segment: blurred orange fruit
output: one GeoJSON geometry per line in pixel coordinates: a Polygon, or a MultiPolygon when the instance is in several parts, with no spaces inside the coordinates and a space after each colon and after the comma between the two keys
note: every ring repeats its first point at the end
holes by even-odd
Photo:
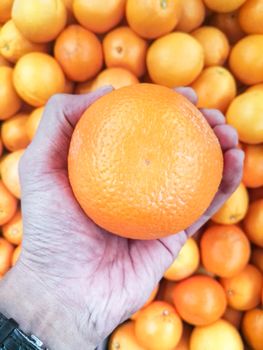
{"type": "Polygon", "coordinates": [[[181,1],[179,0],[161,0],[163,1],[155,0],[142,0],[138,2],[137,0],[127,0],[126,9],[126,16],[130,27],[138,34],[143,38],[152,39],[160,37],[170,32],[174,29],[180,18],[182,10],[181,1]]]}
{"type": "Polygon", "coordinates": [[[176,283],[175,282],[164,279],[163,279],[160,284],[159,292],[158,295],[158,299],[164,301],[173,305],[173,301],[174,289],[176,285],[176,283]]]}
{"type": "Polygon", "coordinates": [[[108,33],[103,40],[103,47],[105,62],[107,67],[121,67],[129,70],[133,73],[138,77],[142,76],[145,72],[146,68],[146,62],[147,42],[143,39],[138,36],[131,28],[124,26],[115,29],[108,33]]]}
{"type": "Polygon", "coordinates": [[[204,50],[205,60],[205,66],[209,67],[210,66],[220,66],[224,64],[229,54],[230,48],[228,40],[226,36],[222,31],[215,27],[209,26],[204,26],[197,29],[193,32],[191,34],[202,46],[204,50]]]}
{"type": "Polygon", "coordinates": [[[206,6],[210,9],[216,12],[220,12],[225,13],[233,11],[239,8],[246,0],[203,0],[206,6]]]}
{"type": "Polygon", "coordinates": [[[131,85],[139,83],[139,81],[135,75],[126,69],[122,68],[112,67],[114,68],[108,68],[100,72],[94,80],[83,83],[81,83],[76,86],[75,93],[80,94],[88,93],[89,92],[94,91],[104,86],[109,85],[113,86],[115,90],[122,87],[131,85]]]}
{"type": "Polygon", "coordinates": [[[2,180],[4,184],[7,188],[15,197],[20,198],[21,193],[19,177],[19,162],[24,152],[24,150],[19,150],[14,152],[10,153],[2,160],[1,165],[1,172],[2,180]]]}
{"type": "Polygon", "coordinates": [[[174,348],[179,342],[182,335],[183,329],[183,325],[181,320],[173,306],[165,302],[159,301],[155,301],[142,310],[139,315],[135,323],[135,335],[139,343],[144,348],[154,350],[169,350],[174,348]]]}
{"type": "Polygon", "coordinates": [[[5,186],[1,180],[0,182],[0,224],[1,226],[8,222],[14,215],[16,211],[17,207],[17,200],[5,186]]]}
{"type": "Polygon", "coordinates": [[[0,238],[0,274],[4,275],[9,269],[11,266],[11,261],[14,249],[14,248],[11,243],[10,243],[6,240],[4,238],[0,238]]]}
{"type": "Polygon", "coordinates": [[[148,51],[147,56],[147,65],[150,77],[155,83],[171,87],[190,85],[202,71],[204,64],[204,52],[202,47],[198,41],[190,35],[185,33],[175,32],[162,37],[153,42],[148,51]]]}
{"type": "Polygon", "coordinates": [[[7,60],[0,54],[0,67],[5,66],[6,67],[10,67],[11,65],[11,63],[7,60]]]}
{"type": "Polygon", "coordinates": [[[243,222],[245,231],[249,239],[250,240],[254,243],[261,247],[263,247],[263,199],[259,199],[250,204],[248,212],[243,222]]]}
{"type": "Polygon", "coordinates": [[[8,60],[13,63],[17,62],[19,58],[28,53],[37,51],[42,52],[47,52],[48,48],[47,44],[40,44],[31,42],[22,35],[14,24],[13,20],[8,20],[1,29],[0,36],[0,54],[8,60]]]}
{"type": "Polygon", "coordinates": [[[195,29],[199,27],[203,22],[205,18],[205,8],[204,4],[202,0],[188,0],[186,1],[182,1],[182,5],[181,3],[182,8],[181,17],[180,15],[179,21],[176,27],[176,30],[184,32],[190,32],[195,29]]]}
{"type": "Polygon", "coordinates": [[[244,315],[242,322],[242,332],[246,341],[253,350],[262,350],[263,340],[263,310],[258,308],[259,309],[254,309],[247,311],[244,315]]]}
{"type": "Polygon", "coordinates": [[[28,115],[26,114],[21,113],[14,116],[3,122],[1,129],[1,137],[5,148],[12,152],[21,149],[26,148],[30,141],[27,135],[26,130],[26,125],[28,117],[28,115]]]}
{"type": "Polygon", "coordinates": [[[228,305],[233,308],[239,310],[243,311],[248,310],[257,306],[261,301],[261,294],[263,285],[263,281],[262,274],[257,268],[252,265],[248,264],[241,272],[234,276],[230,278],[221,278],[220,281],[225,291],[227,297],[228,305]]]}
{"type": "Polygon", "coordinates": [[[14,249],[14,251],[12,257],[11,265],[14,266],[17,262],[21,253],[22,250],[22,246],[20,245],[18,246],[14,249]]]}
{"type": "Polygon", "coordinates": [[[223,288],[217,281],[210,277],[201,275],[196,275],[179,282],[174,289],[173,301],[177,311],[182,319],[191,324],[196,325],[207,325],[216,321],[221,317],[225,311],[227,303],[225,293],[223,288]]]}
{"type": "Polygon", "coordinates": [[[239,137],[240,141],[251,144],[263,143],[263,128],[261,127],[262,121],[263,99],[263,91],[258,90],[244,93],[238,96],[233,100],[228,109],[226,115],[228,123],[238,130],[239,137]]]}
{"type": "Polygon", "coordinates": [[[249,85],[257,84],[262,83],[263,79],[263,35],[248,35],[235,44],[231,52],[229,62],[230,67],[234,75],[243,83],[249,85]]]}
{"type": "Polygon", "coordinates": [[[254,265],[263,273],[263,248],[261,247],[254,247],[252,250],[251,261],[253,264],[254,265]]]}
{"type": "Polygon", "coordinates": [[[14,0],[1,0],[0,3],[0,23],[4,23],[10,19],[11,15],[12,8],[14,0]]]}
{"type": "Polygon", "coordinates": [[[35,135],[39,125],[44,111],[44,107],[38,107],[40,108],[36,108],[29,116],[26,123],[26,132],[31,142],[35,135]]]}
{"type": "Polygon", "coordinates": [[[251,251],[249,241],[245,234],[238,226],[232,225],[213,225],[206,230],[202,236],[200,246],[202,261],[205,268],[209,271],[221,277],[231,277],[242,271],[249,261],[251,251]]]}
{"type": "Polygon", "coordinates": [[[263,199],[263,186],[256,188],[250,188],[249,190],[249,194],[250,202],[252,202],[259,199],[263,199]]]}
{"type": "Polygon", "coordinates": [[[240,25],[244,32],[245,32],[249,34],[263,34],[263,1],[261,0],[246,0],[246,1],[240,9],[239,12],[239,17],[238,17],[240,25]]]}
{"type": "Polygon", "coordinates": [[[259,84],[258,84],[250,86],[246,91],[246,92],[255,91],[263,91],[263,83],[259,84]]]}
{"type": "Polygon", "coordinates": [[[225,112],[229,105],[235,97],[237,92],[235,79],[229,71],[225,68],[218,66],[212,66],[214,67],[205,68],[198,77],[192,84],[191,87],[196,91],[198,98],[197,106],[200,108],[213,108],[221,110],[223,112],[225,112]],[[210,87],[213,86],[213,89],[210,87]]]}
{"type": "Polygon", "coordinates": [[[190,350],[202,350],[206,349],[213,350],[244,350],[244,346],[240,335],[234,326],[228,322],[224,320],[218,320],[218,321],[208,326],[196,327],[193,331],[190,338],[190,350]]]}
{"type": "Polygon", "coordinates": [[[144,348],[139,345],[135,336],[135,325],[133,321],[129,321],[117,327],[110,337],[109,341],[108,350],[140,350],[144,350],[144,348]]]}
{"type": "Polygon", "coordinates": [[[54,54],[57,61],[58,61],[67,77],[72,80],[82,82],[93,77],[101,70],[103,63],[103,56],[101,44],[96,35],[79,25],[70,25],[60,34],[56,40],[54,48],[54,54]]]}
{"type": "Polygon", "coordinates": [[[192,330],[190,326],[186,324],[184,324],[183,327],[183,333],[179,342],[176,347],[171,350],[189,350],[190,348],[190,340],[191,332],[192,330]]]}
{"type": "Polygon", "coordinates": [[[23,233],[23,225],[22,221],[21,210],[18,210],[14,216],[4,225],[3,224],[2,231],[3,235],[6,240],[15,245],[19,245],[22,243],[23,233]]]}
{"type": "Polygon", "coordinates": [[[51,96],[64,91],[65,83],[65,78],[62,69],[54,58],[44,53],[33,52],[25,55],[17,62],[14,71],[13,79],[14,85],[18,93],[22,98],[25,101],[31,105],[37,107],[43,106],[51,96]]]}
{"type": "Polygon", "coordinates": [[[36,0],[32,1],[24,0],[14,0],[12,11],[12,18],[16,26],[23,35],[29,40],[38,43],[53,41],[62,30],[66,24],[67,16],[67,11],[63,1],[61,0],[36,0]]]}
{"type": "Polygon", "coordinates": [[[236,310],[228,306],[222,318],[232,324],[235,328],[239,329],[240,327],[241,321],[243,316],[243,312],[239,311],[241,310],[236,310]]]}
{"type": "Polygon", "coordinates": [[[216,27],[222,31],[223,32],[224,32],[228,39],[231,44],[235,44],[238,41],[243,37],[245,36],[245,34],[242,30],[239,23],[238,18],[238,13],[236,10],[235,12],[223,13],[213,13],[213,14],[210,20],[210,24],[216,27]]]}
{"type": "Polygon", "coordinates": [[[172,264],[165,273],[164,276],[167,280],[178,281],[187,277],[193,274],[197,269],[199,265],[200,258],[199,253],[199,249],[197,244],[193,238],[189,238],[184,245],[180,251],[178,255],[172,264]]]}
{"type": "Polygon", "coordinates": [[[184,97],[168,88],[151,84],[135,84],[112,92],[102,97],[88,108],[75,128],[69,151],[69,178],[76,197],[83,209],[92,220],[109,231],[125,237],[144,239],[152,239],[178,232],[196,220],[211,202],[221,180],[222,172],[222,152],[216,137],[198,109],[184,97]],[[107,122],[108,128],[101,127],[107,122]],[[105,177],[100,174],[106,170],[105,177]],[[162,196],[160,193],[158,189],[162,188],[162,196]],[[121,175],[121,180],[115,181],[121,175]],[[107,139],[107,147],[104,146],[107,139]],[[198,148],[198,152],[192,151],[198,148]]]}
{"type": "Polygon", "coordinates": [[[235,224],[241,221],[245,216],[247,212],[249,203],[249,198],[247,190],[243,183],[241,183],[236,190],[229,198],[219,210],[212,218],[213,221],[220,224],[235,224]]]}
{"type": "Polygon", "coordinates": [[[4,120],[10,117],[16,113],[21,108],[22,104],[22,102],[15,89],[12,80],[13,73],[13,69],[9,67],[2,66],[1,68],[0,66],[0,98],[1,102],[0,107],[0,120],[4,120]]]}
{"type": "Polygon", "coordinates": [[[90,1],[82,0],[73,0],[73,11],[76,18],[81,25],[95,33],[104,33],[108,31],[115,26],[121,21],[124,16],[125,8],[125,4],[126,0],[105,1],[103,0],[88,0],[90,1]]]}
{"type": "Polygon", "coordinates": [[[245,153],[244,167],[243,176],[243,183],[248,187],[254,187],[252,188],[263,186],[263,143],[262,145],[258,144],[260,145],[243,145],[242,148],[245,153]]]}
{"type": "Polygon", "coordinates": [[[74,82],[68,79],[65,79],[64,93],[69,94],[73,94],[75,87],[75,86],[74,82]]]}

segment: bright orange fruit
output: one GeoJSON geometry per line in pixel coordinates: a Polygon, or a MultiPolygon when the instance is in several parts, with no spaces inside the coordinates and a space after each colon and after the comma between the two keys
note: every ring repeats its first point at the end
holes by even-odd
{"type": "Polygon", "coordinates": [[[239,22],[243,31],[249,34],[263,34],[263,1],[261,0],[246,0],[246,1],[240,9],[238,19],[239,17],[239,22]]]}
{"type": "Polygon", "coordinates": [[[201,26],[201,25],[205,19],[205,13],[206,11],[205,6],[202,0],[189,0],[185,1],[182,1],[182,12],[178,23],[176,27],[176,30],[184,32],[191,32],[195,29],[201,26]]]}
{"type": "Polygon", "coordinates": [[[244,336],[246,340],[249,345],[254,350],[260,350],[262,349],[263,339],[263,310],[258,308],[257,309],[253,309],[246,312],[242,321],[242,331],[244,336]]]}
{"type": "Polygon", "coordinates": [[[24,152],[24,150],[23,149],[8,154],[2,161],[1,164],[1,172],[2,180],[4,184],[7,188],[15,197],[20,198],[21,194],[20,184],[19,177],[19,162],[24,152]]]}
{"type": "Polygon", "coordinates": [[[263,145],[258,144],[260,145],[242,145],[242,148],[245,153],[244,167],[243,176],[243,183],[248,187],[256,188],[262,186],[263,186],[263,145]]]}
{"type": "Polygon", "coordinates": [[[216,12],[220,12],[225,13],[233,11],[239,8],[246,0],[204,0],[205,5],[210,9],[216,12]]]}
{"type": "Polygon", "coordinates": [[[40,107],[33,110],[33,111],[29,116],[26,123],[26,131],[28,136],[31,142],[34,137],[38,128],[40,122],[44,111],[44,107],[40,107]]]}
{"type": "Polygon", "coordinates": [[[20,113],[16,115],[3,122],[1,130],[1,137],[5,148],[12,152],[17,150],[22,149],[27,147],[30,141],[26,132],[26,124],[28,119],[28,115],[26,114],[20,113]]]}
{"type": "Polygon", "coordinates": [[[14,249],[13,245],[3,238],[0,238],[0,274],[4,274],[8,271],[11,266],[11,261],[14,249]]]}
{"type": "Polygon", "coordinates": [[[17,207],[17,200],[11,193],[4,185],[2,181],[0,181],[0,224],[1,226],[8,222],[14,215],[16,211],[17,207]]]}
{"type": "Polygon", "coordinates": [[[9,20],[11,16],[11,13],[14,0],[1,0],[0,5],[0,23],[3,23],[9,20]]]}
{"type": "Polygon", "coordinates": [[[23,233],[23,226],[21,212],[22,211],[18,210],[11,220],[6,223],[2,228],[2,232],[5,239],[11,243],[15,245],[19,245],[22,243],[23,233]]]}
{"type": "Polygon", "coordinates": [[[20,245],[15,248],[12,256],[11,265],[14,266],[18,260],[22,250],[22,246],[20,245]]]}
{"type": "Polygon", "coordinates": [[[71,142],[69,154],[69,177],[75,195],[86,214],[99,225],[109,231],[125,237],[144,239],[152,239],[178,232],[192,223],[206,210],[219,186],[222,174],[222,153],[218,140],[200,112],[183,96],[165,87],[149,84],[136,84],[112,92],[104,96],[89,107],[80,120],[75,129],[71,142]]]}
{"type": "Polygon", "coordinates": [[[141,346],[140,346],[135,336],[135,325],[133,321],[129,321],[125,323],[116,328],[115,330],[110,337],[109,341],[108,350],[143,350],[145,349],[141,346]]]}
{"type": "Polygon", "coordinates": [[[244,220],[244,228],[247,235],[249,239],[250,240],[257,245],[261,247],[263,247],[263,199],[259,199],[250,204],[249,209],[246,216],[244,220]]]}

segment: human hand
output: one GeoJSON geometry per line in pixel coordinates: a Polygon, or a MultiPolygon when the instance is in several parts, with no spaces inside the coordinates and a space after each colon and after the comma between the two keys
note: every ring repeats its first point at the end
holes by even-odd
{"type": "MultiPolygon", "coordinates": [[[[22,329],[37,335],[52,349],[94,349],[115,327],[143,305],[151,292],[175,258],[189,235],[193,233],[208,220],[236,188],[241,179],[243,158],[242,151],[237,149],[237,134],[231,127],[225,125],[225,120],[220,112],[212,110],[203,110],[204,115],[218,137],[224,152],[224,175],[220,189],[209,209],[198,221],[185,231],[162,239],[151,241],[142,241],[125,239],[106,232],[93,223],[84,213],[74,198],[68,179],[67,168],[67,158],[70,140],[75,125],[82,114],[91,103],[104,94],[110,92],[112,88],[104,88],[92,93],[80,96],[58,95],[52,98],[47,105],[40,127],[35,138],[23,157],[20,166],[22,193],[22,206],[24,229],[23,251],[20,259],[15,267],[3,281],[0,290],[0,296],[2,303],[2,312],[8,313],[20,323],[22,329]],[[14,300],[18,300],[18,305],[14,306],[14,300]]],[[[187,87],[177,90],[194,102],[196,97],[192,90],[187,87]]]]}

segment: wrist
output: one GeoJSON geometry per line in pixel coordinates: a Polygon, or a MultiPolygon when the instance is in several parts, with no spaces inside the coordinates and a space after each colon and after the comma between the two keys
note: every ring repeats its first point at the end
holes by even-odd
{"type": "Polygon", "coordinates": [[[50,291],[45,288],[45,284],[31,270],[25,269],[24,265],[18,264],[0,281],[0,312],[9,318],[15,319],[18,323],[21,330],[29,335],[33,334],[39,338],[47,348],[57,350],[63,349],[94,350],[97,344],[93,344],[87,335],[83,336],[78,331],[78,327],[75,326],[74,313],[65,305],[50,291]]]}

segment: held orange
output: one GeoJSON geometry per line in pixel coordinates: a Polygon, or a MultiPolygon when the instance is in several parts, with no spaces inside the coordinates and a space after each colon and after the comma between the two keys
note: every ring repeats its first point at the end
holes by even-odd
{"type": "Polygon", "coordinates": [[[204,64],[204,52],[200,43],[189,34],[179,32],[175,32],[162,37],[153,42],[148,51],[147,56],[147,67],[151,78],[155,83],[171,87],[190,85],[202,71],[204,64]]]}
{"type": "Polygon", "coordinates": [[[129,27],[123,26],[115,29],[108,33],[103,40],[103,48],[106,66],[110,68],[113,67],[121,67],[127,69],[133,73],[138,77],[142,76],[145,72],[146,68],[146,54],[148,45],[146,41],[140,37],[131,29],[129,27]]]}
{"type": "Polygon", "coordinates": [[[263,82],[263,35],[248,35],[235,44],[231,52],[229,62],[230,67],[234,75],[243,83],[249,85],[257,84],[263,82]]]}
{"type": "Polygon", "coordinates": [[[205,14],[206,10],[204,4],[202,0],[188,0],[186,1],[182,1],[182,12],[178,23],[176,27],[176,30],[184,32],[190,32],[197,28],[202,24],[205,19],[205,14]]]}
{"type": "Polygon", "coordinates": [[[12,152],[17,150],[22,149],[27,147],[30,141],[27,135],[26,130],[26,125],[28,117],[28,115],[26,114],[20,113],[16,115],[3,122],[1,130],[1,137],[5,148],[12,152]]]}
{"type": "Polygon", "coordinates": [[[54,58],[44,53],[33,52],[23,56],[17,63],[14,70],[13,80],[16,90],[23,100],[33,106],[38,107],[43,106],[52,95],[63,92],[65,87],[65,78],[62,69],[54,58]]]}
{"type": "Polygon", "coordinates": [[[67,16],[67,11],[64,2],[61,0],[36,0],[32,1],[24,0],[15,0],[12,9],[12,18],[19,31],[29,40],[38,43],[53,41],[62,30],[66,24],[67,16]]]}
{"type": "Polygon", "coordinates": [[[103,64],[103,56],[101,43],[94,33],[78,25],[70,25],[57,37],[54,48],[54,56],[61,66],[64,72],[69,79],[82,82],[95,76],[100,70],[103,64]]]}
{"type": "Polygon", "coordinates": [[[227,69],[220,66],[212,66],[214,67],[205,68],[191,86],[195,90],[197,94],[198,98],[197,106],[200,108],[213,108],[221,110],[223,112],[225,112],[229,105],[235,97],[237,92],[236,84],[235,80],[233,76],[227,69]]]}
{"type": "Polygon", "coordinates": [[[125,9],[125,4],[126,0],[116,0],[112,1],[98,0],[73,0],[73,11],[75,16],[79,23],[89,30],[96,33],[102,33],[106,32],[115,26],[120,22],[124,15],[125,9]]]}
{"type": "Polygon", "coordinates": [[[222,175],[222,152],[217,139],[201,113],[183,96],[165,87],[149,84],[136,84],[116,90],[104,96],[93,104],[84,114],[75,128],[71,142],[68,162],[70,183],[76,198],[87,215],[97,224],[107,230],[121,236],[139,239],[153,239],[181,231],[195,221],[208,207],[218,188],[222,175]]]}
{"type": "Polygon", "coordinates": [[[180,18],[182,9],[181,2],[180,0],[140,0],[139,2],[136,0],[127,0],[126,7],[126,16],[130,27],[138,34],[142,37],[148,39],[152,39],[160,37],[170,32],[174,29],[180,18]]]}
{"type": "Polygon", "coordinates": [[[13,69],[9,67],[2,66],[1,68],[0,66],[0,102],[1,100],[0,107],[0,120],[4,120],[10,117],[16,113],[20,109],[22,105],[22,101],[18,95],[13,84],[12,78],[13,74],[13,69]]]}
{"type": "Polygon", "coordinates": [[[13,63],[17,62],[19,58],[26,54],[30,52],[48,52],[48,44],[42,44],[32,43],[21,34],[17,28],[12,20],[6,22],[1,29],[0,36],[0,54],[8,60],[13,63]]]}

